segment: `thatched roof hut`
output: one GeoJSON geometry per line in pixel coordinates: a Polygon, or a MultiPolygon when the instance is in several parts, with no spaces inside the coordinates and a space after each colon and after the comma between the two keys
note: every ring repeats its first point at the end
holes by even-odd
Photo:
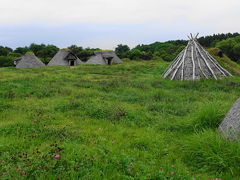
{"type": "Polygon", "coordinates": [[[37,58],[33,52],[27,52],[25,55],[14,60],[14,64],[16,67],[17,68],[37,68],[44,67],[45,65],[41,60],[37,58]]]}
{"type": "Polygon", "coordinates": [[[191,33],[191,36],[187,46],[185,48],[176,58],[166,71],[163,76],[164,78],[168,78],[172,80],[198,80],[204,78],[208,79],[209,78],[213,78],[218,79],[223,77],[232,76],[229,72],[220,65],[202,46],[198,43],[197,38],[198,35],[194,37],[193,37],[191,33]]]}
{"type": "Polygon", "coordinates": [[[75,66],[81,64],[83,64],[83,62],[73,53],[68,49],[62,49],[57,52],[57,53],[48,64],[48,66],[75,66]]]}
{"type": "Polygon", "coordinates": [[[112,63],[121,63],[122,61],[116,54],[114,51],[96,51],[95,53],[94,51],[94,56],[89,59],[86,63],[87,64],[95,64],[108,65],[112,65],[112,63]]]}

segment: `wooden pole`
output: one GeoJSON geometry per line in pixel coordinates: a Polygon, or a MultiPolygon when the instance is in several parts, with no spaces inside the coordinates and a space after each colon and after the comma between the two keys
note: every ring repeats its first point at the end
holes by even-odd
{"type": "Polygon", "coordinates": [[[199,34],[198,32],[197,35],[196,34],[195,38],[196,40],[199,34]]]}
{"type": "Polygon", "coordinates": [[[207,75],[205,74],[203,70],[198,56],[198,53],[195,45],[194,48],[196,53],[196,57],[198,64],[200,70],[205,78],[208,79],[207,75]]]}
{"type": "Polygon", "coordinates": [[[199,46],[206,54],[207,56],[211,61],[217,68],[224,76],[228,76],[225,74],[229,74],[227,75],[232,76],[227,70],[223,69],[215,59],[201,46],[200,45],[197,41],[196,42],[199,46]]]}
{"type": "Polygon", "coordinates": [[[205,62],[205,63],[210,71],[214,78],[217,79],[217,78],[214,73],[212,69],[209,64],[205,58],[202,54],[199,48],[198,47],[198,46],[194,40],[194,42],[196,47],[201,57],[202,57],[205,62]]]}
{"type": "Polygon", "coordinates": [[[190,59],[192,59],[193,69],[193,80],[195,80],[195,67],[194,56],[194,52],[193,45],[191,49],[192,49],[191,56],[192,54],[192,58],[190,59]]]}
{"type": "Polygon", "coordinates": [[[187,50],[189,46],[189,42],[188,45],[186,48],[186,49],[183,56],[182,63],[183,63],[182,68],[181,76],[181,80],[184,80],[184,68],[185,62],[185,58],[187,51],[187,50]]]}
{"type": "Polygon", "coordinates": [[[193,40],[193,36],[192,33],[190,33],[191,37],[192,41],[193,40]]]}
{"type": "MultiPolygon", "coordinates": [[[[177,72],[183,63],[183,62],[184,61],[180,62],[178,66],[177,66],[175,71],[174,72],[173,76],[172,76],[171,80],[173,80],[177,72]]],[[[182,61],[185,57],[186,53],[189,43],[188,41],[188,44],[186,48],[184,50],[184,54],[182,58],[181,59],[182,61]]]]}
{"type": "Polygon", "coordinates": [[[180,57],[184,51],[185,49],[180,52],[182,53],[179,53],[179,54],[175,59],[172,64],[171,64],[166,72],[165,72],[163,77],[166,78],[177,65],[181,59],[181,57],[180,57]]]}

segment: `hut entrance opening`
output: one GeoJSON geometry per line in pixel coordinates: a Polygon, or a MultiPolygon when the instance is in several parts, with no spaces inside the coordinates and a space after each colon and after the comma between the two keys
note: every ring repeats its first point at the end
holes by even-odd
{"type": "Polygon", "coordinates": [[[76,63],[77,57],[71,53],[67,56],[66,60],[67,59],[69,62],[69,66],[75,66],[76,65],[75,61],[76,63]]]}
{"type": "Polygon", "coordinates": [[[75,65],[75,61],[74,60],[70,60],[70,66],[74,66],[75,65]]]}
{"type": "Polygon", "coordinates": [[[107,64],[110,65],[112,64],[113,57],[109,57],[105,59],[107,59],[107,64]]]}

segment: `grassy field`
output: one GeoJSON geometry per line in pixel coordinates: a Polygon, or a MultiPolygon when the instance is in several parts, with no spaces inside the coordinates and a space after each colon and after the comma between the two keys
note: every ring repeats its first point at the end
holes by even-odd
{"type": "Polygon", "coordinates": [[[162,79],[161,75],[169,64],[161,61],[140,61],[128,62],[111,66],[105,66],[83,65],[76,68],[62,67],[48,67],[40,69],[26,69],[22,70],[11,68],[0,68],[0,179],[152,179],[183,179],[190,180],[197,179],[201,180],[214,178],[231,179],[240,179],[240,142],[228,142],[221,139],[216,128],[236,99],[240,98],[240,77],[235,77],[218,80],[205,80],[197,82],[179,82],[162,79]]]}

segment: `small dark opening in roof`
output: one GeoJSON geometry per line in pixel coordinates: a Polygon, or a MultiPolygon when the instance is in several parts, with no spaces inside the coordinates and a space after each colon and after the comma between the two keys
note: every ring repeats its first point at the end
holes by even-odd
{"type": "Polygon", "coordinates": [[[223,57],[223,53],[220,49],[217,53],[217,57],[218,56],[222,58],[223,57]]]}

